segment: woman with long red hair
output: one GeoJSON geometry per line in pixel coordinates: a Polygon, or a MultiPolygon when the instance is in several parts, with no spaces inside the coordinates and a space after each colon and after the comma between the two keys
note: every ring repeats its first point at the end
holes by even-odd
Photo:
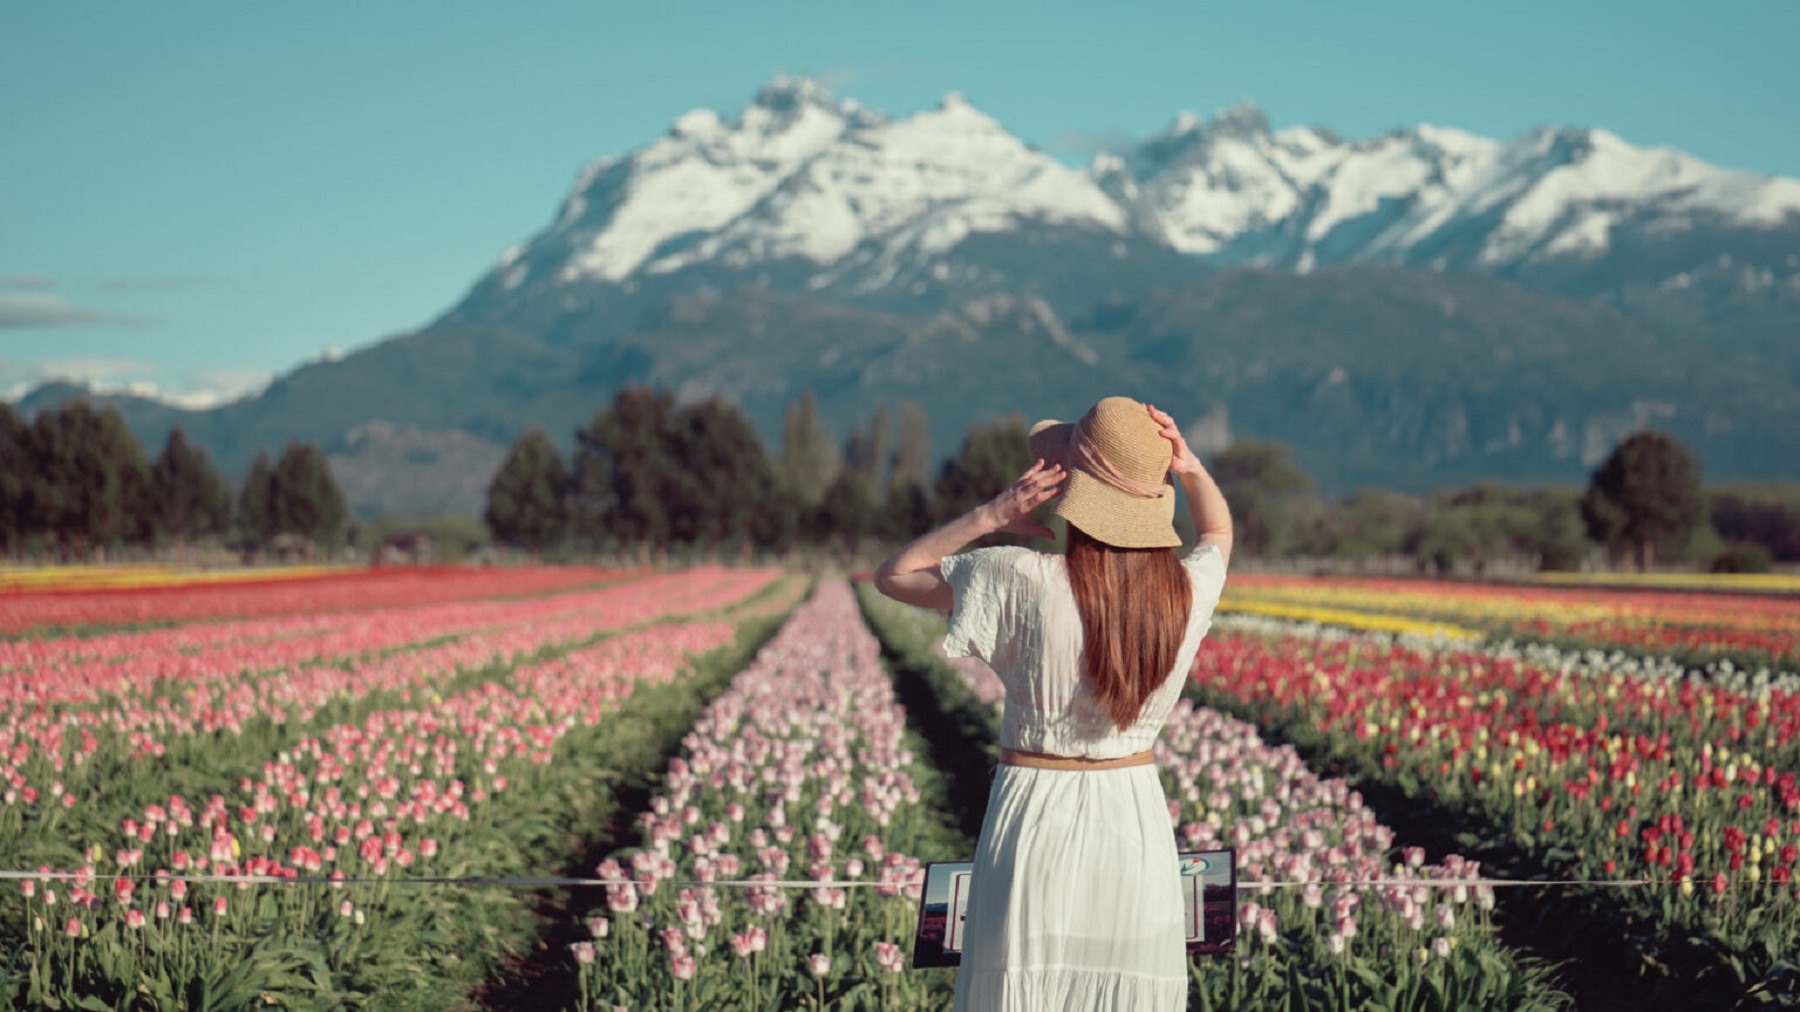
{"type": "Polygon", "coordinates": [[[876,586],[891,598],[951,612],[945,650],[953,656],[977,656],[992,665],[1006,687],[1001,736],[1002,752],[975,856],[955,1005],[958,1012],[1064,1012],[1068,1010],[1179,1010],[1186,1006],[1187,970],[1175,841],[1150,749],[1185,681],[1224,585],[1233,531],[1225,500],[1169,415],[1127,397],[1103,399],[1077,423],[1040,422],[1030,433],[1035,465],[995,499],[903,548],[876,570],[876,586]],[[982,535],[1001,531],[1051,535],[1031,512],[1050,501],[1068,526],[1067,551],[1059,557],[1012,546],[952,554],[982,535]],[[1186,498],[1199,539],[1191,551],[1178,555],[1172,477],[1186,498]]]}

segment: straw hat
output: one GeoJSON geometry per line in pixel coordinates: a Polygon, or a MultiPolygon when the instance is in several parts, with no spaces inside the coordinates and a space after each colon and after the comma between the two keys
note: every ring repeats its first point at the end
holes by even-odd
{"type": "Polygon", "coordinates": [[[1110,397],[1100,401],[1077,423],[1042,420],[1030,429],[1030,453],[1048,464],[1062,464],[1069,473],[1063,491],[1051,510],[1098,541],[1121,548],[1175,547],[1181,543],[1173,527],[1175,494],[1167,479],[1173,447],[1141,402],[1127,397],[1110,397]]]}

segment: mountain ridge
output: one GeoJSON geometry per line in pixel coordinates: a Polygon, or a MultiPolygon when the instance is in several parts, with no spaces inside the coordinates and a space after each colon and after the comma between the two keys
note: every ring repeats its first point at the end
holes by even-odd
{"type": "MultiPolygon", "coordinates": [[[[1165,131],[1074,169],[1021,140],[959,95],[907,117],[887,118],[801,78],[776,78],[733,117],[696,109],[643,147],[590,162],[545,227],[507,251],[431,324],[336,360],[310,363],[279,377],[257,396],[197,413],[129,401],[128,420],[152,443],[178,421],[231,470],[293,435],[314,440],[368,472],[443,484],[448,462],[487,459],[531,424],[545,424],[560,444],[625,382],[660,382],[685,397],[731,394],[772,441],[786,400],[811,387],[840,436],[878,401],[911,397],[927,405],[941,453],[988,413],[1074,411],[1079,400],[1125,389],[1183,404],[1214,441],[1234,433],[1289,440],[1330,492],[1374,482],[1415,489],[1480,477],[1578,481],[1608,441],[1650,421],[1676,430],[1724,477],[1770,477],[1800,472],[1800,458],[1757,433],[1793,429],[1800,370],[1800,181],[1719,170],[1683,153],[1634,147],[1596,128],[1543,128],[1504,142],[1430,124],[1352,141],[1317,126],[1274,129],[1254,105],[1176,118],[1165,131]]],[[[367,480],[359,511],[384,510],[380,480],[367,480]]]]}

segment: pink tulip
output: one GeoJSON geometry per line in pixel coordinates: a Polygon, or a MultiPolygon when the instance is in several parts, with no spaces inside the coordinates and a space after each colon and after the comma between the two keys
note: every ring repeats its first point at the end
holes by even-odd
{"type": "Polygon", "coordinates": [[[883,941],[875,942],[876,963],[884,970],[891,973],[901,972],[904,968],[904,954],[898,945],[883,941]]]}

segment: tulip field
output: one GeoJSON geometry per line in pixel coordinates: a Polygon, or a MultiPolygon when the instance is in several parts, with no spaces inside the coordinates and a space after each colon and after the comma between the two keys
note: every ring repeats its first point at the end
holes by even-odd
{"type": "Polygon", "coordinates": [[[1541,923],[1540,942],[1597,972],[1635,983],[1654,1001],[1704,1008],[1800,1003],[1800,882],[1800,675],[1795,674],[1800,599],[1730,598],[1686,592],[1609,598],[1593,592],[1474,588],[1253,579],[1203,650],[1195,672],[1194,697],[1304,747],[1314,761],[1351,771],[1361,787],[1388,792],[1428,821],[1436,843],[1473,849],[1509,878],[1541,877],[1590,883],[1537,890],[1522,902],[1541,923]],[[1465,622],[1492,634],[1426,636],[1302,621],[1256,605],[1271,602],[1465,622]]]}
{"type": "MultiPolygon", "coordinates": [[[[33,870],[0,910],[8,941],[4,983],[13,1003],[33,1007],[241,1008],[274,994],[291,1007],[403,1004],[423,1008],[460,999],[531,937],[530,897],[512,890],[397,886],[406,877],[548,873],[569,857],[553,849],[606,792],[604,760],[679,698],[672,689],[704,668],[740,665],[744,634],[789,607],[800,582],[770,570],[698,569],[667,574],[531,571],[492,574],[483,597],[472,576],[405,604],[385,581],[348,597],[384,602],[372,607],[5,642],[0,717],[0,868],[33,870]],[[205,875],[344,880],[343,885],[291,886],[205,881],[205,875]]],[[[251,599],[250,614],[279,610],[251,599]]]]}
{"type": "MultiPolygon", "coordinates": [[[[999,681],[981,663],[942,657],[943,618],[844,583],[761,569],[611,570],[567,568],[276,571],[219,578],[54,576],[13,570],[0,593],[0,843],[1,1006],[62,1009],[479,1008],[706,1010],[949,1008],[955,970],[909,966],[923,863],[969,857],[999,733],[999,681]]],[[[1247,575],[1237,577],[1155,752],[1181,845],[1235,847],[1240,881],[1236,952],[1193,962],[1189,1008],[1443,1009],[1726,1008],[1800,1003],[1794,952],[1800,939],[1800,598],[1247,575]]]]}
{"type": "Polygon", "coordinates": [[[1455,638],[1493,637],[1580,649],[1596,648],[1700,666],[1729,660],[1735,667],[1800,669],[1800,590],[1768,595],[1733,594],[1683,589],[1652,592],[1560,586],[1516,586],[1412,580],[1254,575],[1239,577],[1228,589],[1222,611],[1354,626],[1373,620],[1388,631],[1446,635],[1455,638]]]}

